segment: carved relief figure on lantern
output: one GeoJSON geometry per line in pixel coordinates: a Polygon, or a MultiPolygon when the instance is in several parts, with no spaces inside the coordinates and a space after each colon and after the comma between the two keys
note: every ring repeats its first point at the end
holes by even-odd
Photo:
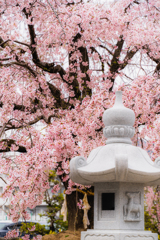
{"type": "Polygon", "coordinates": [[[136,197],[137,198],[140,199],[140,197],[139,197],[141,193],[139,192],[127,192],[126,195],[128,198],[128,202],[125,206],[124,204],[124,221],[141,221],[141,204],[135,202],[136,197]]]}

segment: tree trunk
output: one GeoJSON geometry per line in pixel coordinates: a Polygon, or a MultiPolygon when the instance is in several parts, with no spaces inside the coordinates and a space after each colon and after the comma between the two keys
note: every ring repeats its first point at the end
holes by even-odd
{"type": "Polygon", "coordinates": [[[50,231],[54,231],[53,232],[55,231],[54,222],[51,222],[50,227],[50,231]]]}
{"type": "MultiPolygon", "coordinates": [[[[79,209],[78,205],[77,207],[77,201],[78,203],[81,198],[82,200],[84,196],[82,193],[75,191],[77,192],[73,192],[69,195],[66,195],[67,200],[68,218],[68,229],[71,231],[82,229],[84,229],[83,222],[83,216],[84,212],[83,209],[79,209]]],[[[90,229],[94,228],[93,227],[93,219],[94,201],[94,196],[90,195],[87,195],[89,205],[91,206],[90,210],[88,212],[88,216],[90,223],[91,224],[87,227],[90,229]]],[[[93,193],[93,186],[91,189],[93,193]]]]}

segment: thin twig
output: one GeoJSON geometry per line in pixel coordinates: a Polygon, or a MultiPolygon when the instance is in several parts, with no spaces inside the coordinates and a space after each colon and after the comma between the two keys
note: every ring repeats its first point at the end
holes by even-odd
{"type": "Polygon", "coordinates": [[[0,175],[0,179],[2,179],[6,185],[7,183],[0,175]]]}
{"type": "Polygon", "coordinates": [[[6,126],[6,123],[4,123],[0,132],[0,137],[1,137],[6,126]]]}
{"type": "Polygon", "coordinates": [[[9,39],[5,41],[0,44],[1,47],[5,47],[3,46],[8,42],[12,40],[9,39]]]}
{"type": "Polygon", "coordinates": [[[16,40],[14,42],[28,47],[30,48],[30,45],[16,40]]]}
{"type": "Polygon", "coordinates": [[[66,35],[66,34],[64,30],[63,26],[58,16],[58,15],[54,9],[52,5],[49,1],[50,0],[47,0],[47,1],[50,6],[52,10],[56,16],[60,25],[62,29],[64,34],[66,35]]]}

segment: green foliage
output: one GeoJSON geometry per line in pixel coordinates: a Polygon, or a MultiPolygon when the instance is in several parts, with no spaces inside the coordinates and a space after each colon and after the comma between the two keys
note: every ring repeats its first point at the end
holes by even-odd
{"type": "Polygon", "coordinates": [[[48,235],[53,234],[53,235],[58,233],[54,232],[56,231],[52,231],[50,230],[48,234],[48,235]]]}
{"type": "MultiPolygon", "coordinates": [[[[150,231],[154,233],[157,233],[158,235],[158,240],[160,240],[160,235],[158,229],[157,219],[156,218],[154,219],[151,217],[146,209],[146,208],[145,206],[144,212],[145,228],[145,230],[150,231]]],[[[156,209],[157,208],[153,207],[154,208],[153,210],[155,213],[156,215],[156,209]]]]}
{"type": "MultiPolygon", "coordinates": [[[[58,215],[62,207],[62,204],[64,200],[63,194],[61,193],[57,193],[55,194],[50,192],[50,190],[46,190],[44,198],[44,202],[48,203],[47,204],[47,209],[43,214],[39,214],[41,217],[44,216],[48,218],[48,222],[50,226],[50,230],[53,232],[59,232],[60,230],[64,230],[68,229],[68,222],[63,222],[63,217],[62,215],[58,215]]],[[[49,175],[49,179],[50,187],[54,187],[55,185],[60,184],[58,180],[57,179],[56,173],[54,170],[50,170],[49,175]]]]}
{"type": "Polygon", "coordinates": [[[63,216],[61,215],[60,214],[59,219],[55,220],[55,225],[57,230],[58,228],[58,231],[64,231],[68,229],[68,221],[63,222],[65,221],[63,221],[63,216]]]}
{"type": "Polygon", "coordinates": [[[145,196],[145,201],[144,210],[145,230],[152,231],[150,232],[157,233],[158,235],[158,239],[160,240],[160,230],[159,225],[160,227],[159,216],[159,209],[160,203],[159,188],[158,186],[154,186],[156,187],[145,188],[145,192],[144,190],[145,196]],[[147,202],[147,197],[151,198],[152,199],[152,203],[150,211],[146,210],[148,209],[147,202]],[[148,197],[147,195],[148,193],[148,197]]]}
{"type": "Polygon", "coordinates": [[[49,229],[48,231],[45,227],[45,225],[40,225],[42,224],[31,222],[33,223],[24,223],[26,222],[22,223],[22,225],[20,229],[20,233],[24,233],[25,232],[26,234],[30,234],[34,236],[38,234],[43,235],[47,234],[48,232],[49,234],[49,229]],[[34,231],[30,231],[30,229],[34,226],[35,226],[35,230],[34,231]]]}
{"type": "Polygon", "coordinates": [[[158,233],[157,223],[156,219],[151,218],[151,217],[148,212],[148,211],[145,210],[144,214],[145,220],[145,230],[152,231],[154,233],[158,233]]]}

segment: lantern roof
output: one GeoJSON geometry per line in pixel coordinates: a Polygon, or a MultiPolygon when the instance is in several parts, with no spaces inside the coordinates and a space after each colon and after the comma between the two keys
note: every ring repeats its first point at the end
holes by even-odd
{"type": "Polygon", "coordinates": [[[157,158],[154,163],[150,158],[147,152],[141,148],[133,145],[131,139],[134,135],[135,130],[134,129],[135,113],[130,109],[124,107],[122,100],[122,92],[118,91],[116,94],[116,98],[115,103],[113,107],[105,111],[103,115],[103,120],[105,127],[103,130],[104,136],[107,138],[106,145],[97,148],[92,150],[87,160],[83,157],[79,156],[72,159],[70,163],[70,177],[74,182],[79,183],[85,185],[93,185],[98,182],[123,182],[142,183],[145,185],[156,185],[160,184],[160,158],[157,158]]]}

